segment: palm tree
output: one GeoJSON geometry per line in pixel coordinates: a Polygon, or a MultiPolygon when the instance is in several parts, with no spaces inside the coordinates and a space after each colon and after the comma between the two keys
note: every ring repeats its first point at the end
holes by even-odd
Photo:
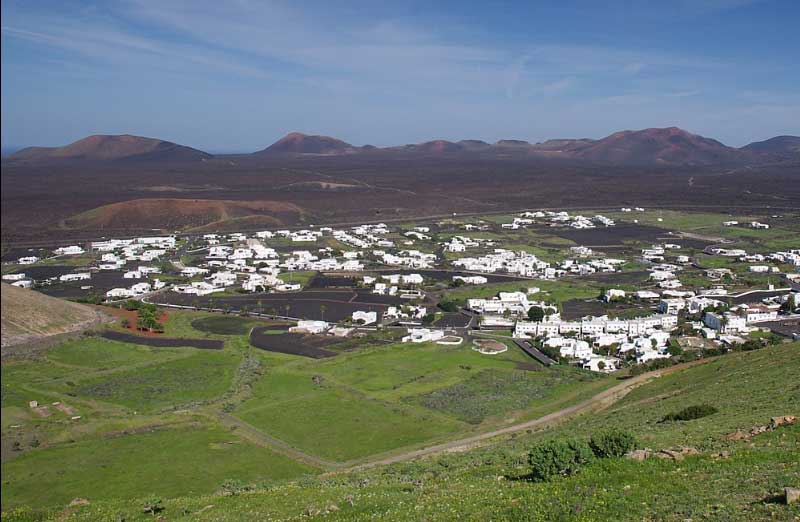
{"type": "Polygon", "coordinates": [[[327,309],[327,307],[325,304],[321,304],[320,306],[321,318],[324,322],[324,315],[327,309]]]}

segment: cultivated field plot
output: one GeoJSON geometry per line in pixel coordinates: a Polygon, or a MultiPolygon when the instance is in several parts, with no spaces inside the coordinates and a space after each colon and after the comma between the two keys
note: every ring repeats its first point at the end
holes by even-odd
{"type": "Polygon", "coordinates": [[[175,338],[162,337],[142,336],[115,331],[106,331],[99,334],[103,337],[110,340],[121,342],[144,345],[152,347],[166,348],[189,347],[207,350],[222,350],[225,342],[221,340],[207,339],[175,338]]]}
{"type": "Polygon", "coordinates": [[[551,369],[545,372],[535,372],[494,368],[479,371],[462,382],[414,397],[410,400],[429,409],[440,411],[471,424],[479,424],[489,417],[500,415],[507,412],[523,410],[559,394],[564,389],[578,382],[588,382],[599,378],[595,375],[568,369],[551,369]]]}
{"type": "Polygon", "coordinates": [[[443,328],[463,328],[469,325],[470,317],[467,315],[459,313],[445,313],[433,323],[435,326],[443,328]]]}
{"type": "Polygon", "coordinates": [[[307,289],[343,288],[349,288],[354,287],[358,284],[358,279],[354,277],[348,277],[330,274],[318,274],[313,278],[312,278],[306,286],[307,289]]]}
{"type": "Polygon", "coordinates": [[[220,335],[245,335],[249,333],[251,329],[259,325],[263,324],[263,322],[236,316],[223,316],[216,315],[198,318],[190,322],[191,327],[199,331],[211,334],[220,335]]]}
{"type": "Polygon", "coordinates": [[[244,310],[277,316],[322,320],[337,322],[351,317],[353,312],[360,310],[382,312],[389,306],[403,304],[405,300],[395,297],[372,294],[368,291],[338,290],[316,290],[282,294],[261,294],[210,296],[199,297],[169,292],[161,294],[154,298],[154,302],[201,308],[227,309],[234,313],[244,310]]]}
{"type": "MultiPolygon", "coordinates": [[[[132,280],[123,278],[125,272],[119,271],[101,271],[97,272],[93,272],[89,280],[65,282],[60,282],[50,285],[44,286],[38,289],[41,292],[51,296],[69,299],[82,299],[92,295],[97,295],[102,296],[109,290],[113,288],[130,286],[132,280]],[[89,289],[83,289],[84,286],[89,286],[89,289]]],[[[75,271],[74,267],[67,272],[75,271]]]]}
{"type": "Polygon", "coordinates": [[[260,429],[312,454],[331,460],[346,461],[418,443],[457,432],[461,429],[459,423],[418,409],[376,399],[350,388],[338,385],[325,379],[319,384],[315,384],[312,374],[302,374],[275,372],[265,377],[253,389],[256,398],[244,403],[234,414],[260,429]]]}
{"type": "Polygon", "coordinates": [[[66,265],[33,265],[29,266],[23,266],[11,273],[24,273],[27,277],[32,279],[35,281],[42,281],[53,278],[57,278],[65,274],[73,272],[76,270],[76,266],[66,265]]]}
{"type": "Polygon", "coordinates": [[[153,411],[217,397],[229,388],[240,359],[239,353],[223,350],[197,350],[190,348],[152,348],[137,344],[122,343],[96,337],[73,341],[47,351],[46,360],[31,362],[17,362],[3,366],[3,406],[26,408],[29,400],[51,401],[64,400],[83,404],[91,411],[96,409],[122,411],[128,408],[135,411],[153,411]]]}
{"type": "Polygon", "coordinates": [[[103,401],[123,406],[138,411],[155,411],[173,406],[212,399],[219,396],[229,388],[239,360],[239,355],[222,351],[201,350],[167,363],[126,369],[108,374],[88,378],[77,383],[71,391],[76,397],[103,401]]]}
{"type": "Polygon", "coordinates": [[[671,237],[669,230],[653,226],[632,224],[619,224],[613,227],[589,229],[577,229],[566,227],[552,227],[543,229],[550,233],[584,246],[605,246],[622,245],[633,242],[656,242],[660,239],[671,237]]]}
{"type": "Polygon", "coordinates": [[[260,327],[252,330],[249,337],[250,345],[265,351],[295,355],[317,359],[336,356],[338,353],[324,348],[336,344],[341,341],[341,339],[316,335],[307,335],[296,333],[284,333],[275,330],[271,327],[260,327]]]}
{"type": "Polygon", "coordinates": [[[481,355],[467,346],[446,346],[430,344],[392,344],[364,346],[355,351],[341,352],[337,357],[288,363],[267,373],[252,387],[252,396],[234,410],[234,415],[304,451],[323,458],[335,460],[359,459],[372,454],[444,439],[460,432],[467,432],[546,412],[600,390],[614,380],[571,369],[542,369],[511,343],[507,352],[497,355],[481,355]]]}
{"type": "Polygon", "coordinates": [[[605,303],[597,299],[590,299],[586,300],[578,299],[574,299],[563,302],[561,312],[562,317],[567,320],[579,319],[586,316],[596,316],[607,315],[611,317],[629,318],[645,316],[653,313],[657,311],[657,305],[654,303],[640,302],[630,303],[605,303]]]}

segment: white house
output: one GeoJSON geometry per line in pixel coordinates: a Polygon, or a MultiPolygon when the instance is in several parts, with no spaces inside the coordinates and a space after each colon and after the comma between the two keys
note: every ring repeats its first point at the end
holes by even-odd
{"type": "Polygon", "coordinates": [[[360,323],[364,325],[368,325],[377,322],[377,312],[373,311],[357,311],[352,313],[352,319],[353,323],[360,323]]]}
{"type": "Polygon", "coordinates": [[[290,332],[299,333],[320,334],[325,332],[329,326],[327,322],[314,320],[299,320],[297,325],[289,329],[290,332]]]}
{"type": "Polygon", "coordinates": [[[466,284],[478,285],[485,284],[489,281],[485,276],[453,276],[453,281],[461,281],[466,284]]]}
{"type": "Polygon", "coordinates": [[[406,343],[408,342],[417,343],[430,342],[435,341],[444,337],[444,332],[440,330],[433,330],[425,328],[408,328],[408,335],[402,338],[402,342],[406,343]]]}
{"type": "Polygon", "coordinates": [[[617,289],[608,289],[605,293],[603,297],[606,302],[610,302],[617,299],[625,298],[626,294],[625,290],[617,289]]]}
{"type": "Polygon", "coordinates": [[[617,370],[620,362],[618,358],[597,355],[593,355],[587,358],[582,361],[582,368],[597,372],[609,373],[617,370]]]}
{"type": "Polygon", "coordinates": [[[79,246],[73,245],[74,246],[61,247],[54,250],[55,255],[79,255],[85,253],[85,250],[79,246]]]}
{"type": "Polygon", "coordinates": [[[746,318],[727,312],[721,315],[713,312],[707,312],[704,317],[704,322],[708,327],[721,333],[742,332],[747,330],[746,318]]]}

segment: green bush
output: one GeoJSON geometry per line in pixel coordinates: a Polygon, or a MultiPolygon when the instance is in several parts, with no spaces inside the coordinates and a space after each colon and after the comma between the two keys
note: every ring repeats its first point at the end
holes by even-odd
{"type": "Polygon", "coordinates": [[[634,435],[628,432],[616,429],[611,430],[592,435],[589,445],[595,456],[599,458],[605,458],[620,457],[637,448],[637,441],[634,435]]]}
{"type": "Polygon", "coordinates": [[[458,310],[458,306],[455,302],[451,301],[442,301],[438,303],[438,307],[444,311],[447,312],[457,312],[458,310]]]}
{"type": "Polygon", "coordinates": [[[144,502],[143,509],[143,513],[151,514],[154,518],[156,514],[157,514],[164,510],[163,504],[161,499],[157,497],[151,497],[144,502]]]}
{"type": "Polygon", "coordinates": [[[236,479],[227,479],[222,484],[220,488],[220,493],[225,496],[234,496],[255,490],[255,486],[243,482],[243,481],[236,479]]]}
{"type": "Polygon", "coordinates": [[[687,407],[680,411],[666,415],[661,422],[678,421],[687,421],[702,418],[713,414],[718,411],[714,406],[706,404],[702,404],[700,405],[695,405],[687,407]]]}
{"type": "Polygon", "coordinates": [[[585,442],[578,440],[567,440],[565,441],[551,441],[534,447],[529,453],[528,460],[531,467],[530,478],[539,481],[544,481],[555,475],[573,475],[584,465],[589,463],[594,456],[590,448],[585,442]]]}
{"type": "Polygon", "coordinates": [[[528,310],[527,315],[529,320],[536,322],[541,322],[545,316],[545,312],[543,308],[537,306],[533,306],[528,310]]]}

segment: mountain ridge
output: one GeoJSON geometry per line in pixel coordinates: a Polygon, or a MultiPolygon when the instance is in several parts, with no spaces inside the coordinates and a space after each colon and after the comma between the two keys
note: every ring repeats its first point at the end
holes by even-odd
{"type": "Polygon", "coordinates": [[[20,150],[8,156],[7,160],[30,162],[63,161],[86,161],[93,162],[132,161],[188,161],[209,159],[214,156],[203,151],[164,140],[127,134],[117,135],[99,135],[91,135],[61,147],[28,147],[20,150]]]}
{"type": "MultiPolygon", "coordinates": [[[[371,145],[357,146],[335,137],[292,132],[261,150],[245,155],[254,157],[291,156],[338,156],[368,154],[396,154],[430,156],[489,156],[540,159],[557,159],[582,163],[627,166],[694,166],[739,165],[789,161],[800,161],[800,137],[788,135],[777,136],[736,148],[728,146],[714,139],[673,127],[618,131],[600,139],[578,138],[551,139],[537,143],[514,139],[502,139],[492,143],[474,139],[455,141],[439,139],[397,146],[377,147],[371,145]]],[[[27,147],[3,159],[8,163],[87,162],[136,162],[203,161],[216,157],[203,151],[168,141],[124,134],[120,135],[92,135],[62,147],[27,147]]]]}

